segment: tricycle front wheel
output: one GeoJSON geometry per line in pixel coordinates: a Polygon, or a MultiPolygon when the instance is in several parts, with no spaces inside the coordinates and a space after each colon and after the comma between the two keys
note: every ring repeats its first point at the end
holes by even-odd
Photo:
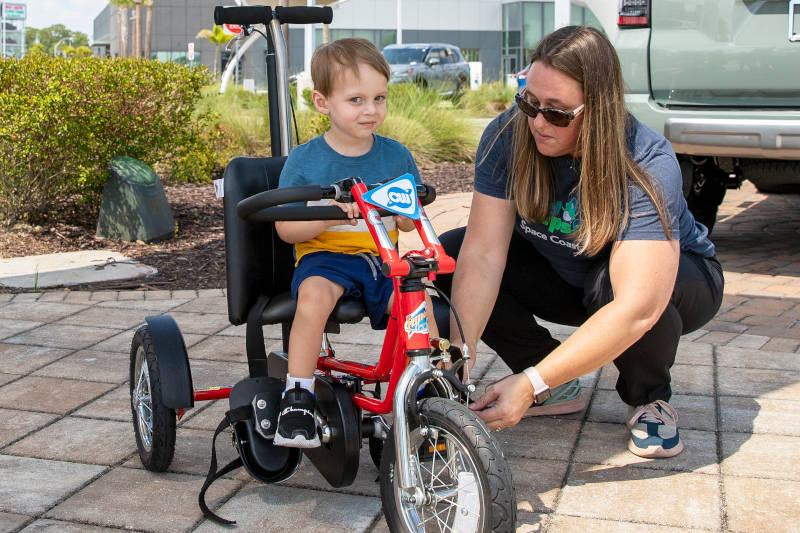
{"type": "Polygon", "coordinates": [[[396,471],[398,467],[393,428],[384,444],[380,472],[380,490],[387,523],[391,531],[440,531],[464,532],[515,531],[516,505],[510,469],[502,452],[486,427],[466,406],[452,400],[441,398],[428,398],[419,403],[420,427],[410,428],[411,462],[413,474],[424,495],[423,501],[411,501],[399,485],[396,471]]]}
{"type": "Polygon", "coordinates": [[[134,431],[139,455],[143,465],[147,470],[159,472],[165,471],[170,464],[174,454],[176,431],[176,410],[165,407],[162,401],[162,392],[157,353],[148,326],[146,325],[139,328],[134,335],[131,347],[130,372],[130,392],[134,431]]]}

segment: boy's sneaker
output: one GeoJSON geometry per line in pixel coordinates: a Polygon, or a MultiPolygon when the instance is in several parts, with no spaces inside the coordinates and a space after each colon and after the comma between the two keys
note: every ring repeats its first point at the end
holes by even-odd
{"type": "Polygon", "coordinates": [[[522,418],[538,416],[571,414],[580,411],[585,408],[586,404],[581,394],[580,379],[575,379],[551,390],[551,397],[546,401],[539,405],[534,404],[523,414],[522,418]]]}
{"type": "Polygon", "coordinates": [[[628,445],[628,449],[637,456],[648,458],[665,458],[675,456],[683,450],[683,445],[680,439],[677,425],[678,417],[675,409],[668,402],[661,400],[657,400],[650,403],[636,408],[627,424],[630,431],[630,439],[628,445]]]}
{"type": "Polygon", "coordinates": [[[315,397],[309,390],[302,388],[298,382],[293,389],[286,391],[280,403],[280,408],[274,440],[274,445],[297,448],[313,448],[321,446],[317,430],[315,416],[315,397]]]}

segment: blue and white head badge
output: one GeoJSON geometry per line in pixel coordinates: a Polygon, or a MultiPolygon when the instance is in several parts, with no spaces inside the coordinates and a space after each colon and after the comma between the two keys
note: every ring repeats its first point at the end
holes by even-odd
{"type": "Polygon", "coordinates": [[[363,195],[363,199],[367,202],[374,205],[396,214],[402,215],[412,219],[420,219],[419,205],[416,190],[416,183],[413,176],[407,173],[386,183],[379,187],[370,191],[363,195]]]}

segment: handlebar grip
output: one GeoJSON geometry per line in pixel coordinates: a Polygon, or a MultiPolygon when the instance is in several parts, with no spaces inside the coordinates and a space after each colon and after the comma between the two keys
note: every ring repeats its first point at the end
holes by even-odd
{"type": "Polygon", "coordinates": [[[306,6],[290,7],[279,6],[275,8],[276,18],[282,23],[305,24],[321,23],[326,24],[330,24],[332,20],[333,14],[332,8],[328,6],[322,7],[304,7],[306,6]]]}
{"type": "MultiPolygon", "coordinates": [[[[334,187],[323,187],[316,185],[289,187],[264,191],[244,199],[238,203],[236,209],[238,215],[242,218],[247,218],[253,213],[262,209],[289,203],[308,201],[316,201],[326,197],[331,197],[334,191],[334,187]]],[[[337,208],[341,213],[341,209],[337,208]]]]}
{"type": "Polygon", "coordinates": [[[231,24],[235,24],[248,26],[258,24],[268,24],[272,18],[272,9],[268,6],[244,6],[230,7],[216,6],[214,12],[214,21],[216,25],[231,24]]]}
{"type": "Polygon", "coordinates": [[[435,200],[436,196],[436,192],[434,187],[428,185],[423,184],[417,186],[417,194],[421,205],[425,206],[431,203],[435,200]]]}
{"type": "Polygon", "coordinates": [[[280,207],[271,207],[249,214],[247,220],[255,222],[282,221],[303,221],[347,219],[347,214],[340,208],[336,206],[282,206],[280,207]]]}

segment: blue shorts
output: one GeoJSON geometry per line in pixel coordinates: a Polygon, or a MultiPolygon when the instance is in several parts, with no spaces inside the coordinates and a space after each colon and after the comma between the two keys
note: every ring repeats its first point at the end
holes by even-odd
{"type": "Polygon", "coordinates": [[[388,323],[387,307],[393,290],[393,281],[381,273],[381,258],[370,254],[348,254],[323,251],[311,253],[302,257],[294,272],[291,287],[292,297],[296,300],[300,284],[307,278],[313,276],[320,276],[344,287],[343,295],[359,298],[363,301],[373,329],[385,329],[388,323]]]}

